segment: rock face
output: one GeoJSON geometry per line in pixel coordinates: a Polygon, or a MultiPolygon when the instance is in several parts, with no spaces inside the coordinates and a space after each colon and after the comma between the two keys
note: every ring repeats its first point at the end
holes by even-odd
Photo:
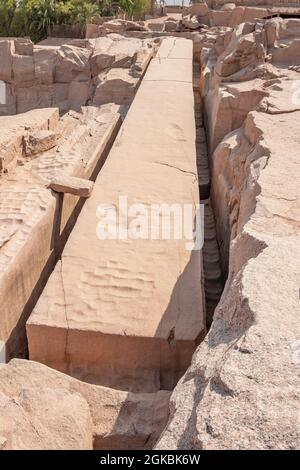
{"type": "Polygon", "coordinates": [[[91,74],[90,69],[90,65],[89,60],[91,55],[91,51],[84,48],[71,45],[62,45],[58,51],[55,67],[55,81],[58,83],[67,83],[73,81],[85,81],[89,79],[91,74]]]}
{"type": "Polygon", "coordinates": [[[165,21],[164,26],[164,30],[167,32],[173,32],[177,31],[178,27],[178,22],[176,20],[168,19],[170,20],[165,21]]]}
{"type": "Polygon", "coordinates": [[[120,19],[104,22],[100,25],[94,24],[88,24],[86,31],[86,38],[93,39],[101,37],[109,37],[114,33],[137,38],[147,38],[163,35],[166,33],[199,31],[206,27],[210,28],[217,27],[228,27],[232,28],[243,23],[251,21],[253,22],[270,16],[272,13],[269,9],[261,7],[257,8],[254,6],[237,6],[231,3],[226,4],[223,8],[216,9],[208,8],[208,4],[204,3],[195,3],[182,9],[182,15],[177,13],[173,15],[169,13],[165,16],[151,19],[144,22],[133,22],[120,19]]]}
{"type": "Polygon", "coordinates": [[[0,393],[0,450],[7,450],[85,450],[92,449],[92,424],[88,404],[77,394],[72,394],[62,390],[53,390],[47,387],[39,389],[32,389],[25,386],[17,397],[12,398],[0,393]]]}
{"type": "Polygon", "coordinates": [[[200,23],[198,21],[196,16],[186,15],[188,16],[183,16],[182,21],[183,26],[184,26],[187,28],[192,30],[197,29],[200,27],[200,23]]]}
{"type": "MultiPolygon", "coordinates": [[[[278,78],[283,74],[282,69],[276,67],[276,51],[280,49],[279,45],[281,34],[278,28],[278,38],[271,47],[265,47],[265,37],[271,34],[270,29],[276,20],[270,20],[264,25],[255,25],[251,23],[246,23],[235,28],[231,35],[224,39],[226,46],[221,54],[216,58],[217,47],[214,47],[213,54],[203,54],[204,71],[201,84],[205,97],[210,149],[213,151],[225,135],[233,129],[240,127],[249,112],[256,109],[263,99],[271,93],[272,82],[267,81],[278,78]],[[211,73],[212,67],[215,73],[212,79],[211,73]]],[[[289,40],[286,47],[288,48],[291,41],[289,40]]],[[[289,21],[285,25],[289,27],[289,21]]]]}
{"type": "MultiPolygon", "coordinates": [[[[299,191],[290,179],[288,187],[277,192],[279,179],[290,171],[294,178],[298,171],[296,161],[293,157],[296,141],[291,138],[285,140],[291,131],[292,121],[290,115],[272,116],[255,113],[247,120],[243,131],[237,131],[221,143],[214,156],[216,163],[221,161],[226,174],[231,175],[232,167],[245,154],[247,163],[246,177],[242,178],[244,168],[240,169],[240,181],[244,188],[244,197],[238,204],[240,215],[237,220],[238,232],[232,243],[231,252],[230,275],[211,329],[206,340],[194,355],[192,365],[174,393],[172,399],[173,416],[157,448],[230,449],[299,449],[299,365],[295,359],[300,331],[297,316],[298,289],[299,279],[297,231],[299,226],[299,191]],[[247,223],[243,225],[243,221],[255,206],[255,196],[261,191],[255,211],[247,223]],[[284,140],[292,143],[291,149],[278,144],[284,140]],[[284,281],[278,282],[278,274],[285,269],[284,281]],[[276,218],[276,229],[270,221],[270,213],[276,218]],[[292,214],[288,220],[285,214],[292,214]],[[247,140],[250,136],[251,148],[247,140]]],[[[233,208],[227,216],[228,205],[223,213],[223,224],[235,231],[233,208]]],[[[220,185],[218,191],[225,197],[224,189],[220,185]]]]}
{"type": "Polygon", "coordinates": [[[227,3],[221,7],[221,10],[224,11],[232,11],[236,8],[236,4],[234,3],[227,3]]]}
{"type": "Polygon", "coordinates": [[[133,38],[125,38],[117,34],[113,34],[103,38],[98,38],[95,42],[95,49],[92,57],[92,61],[94,65],[94,72],[99,73],[111,67],[120,68],[130,68],[134,63],[137,57],[138,52],[142,45],[141,40],[133,38]]]}
{"type": "Polygon", "coordinates": [[[90,39],[101,37],[105,37],[111,34],[115,33],[123,35],[134,33],[149,32],[150,29],[147,27],[145,22],[141,21],[136,22],[122,19],[113,19],[111,20],[102,22],[102,25],[94,24],[88,24],[86,30],[86,37],[90,39]]]}
{"type": "Polygon", "coordinates": [[[53,129],[57,126],[59,119],[58,110],[49,108],[38,111],[33,110],[25,114],[19,114],[12,119],[11,117],[0,117],[0,124],[2,130],[0,140],[0,176],[14,169],[18,161],[24,154],[29,155],[37,153],[55,146],[53,129]]]}
{"type": "Polygon", "coordinates": [[[40,364],[23,360],[12,360],[8,365],[0,364],[0,449],[6,450],[37,449],[43,450],[60,449],[144,449],[151,448],[164,428],[168,415],[169,392],[163,390],[153,394],[134,394],[87,384],[76,380],[40,364]]]}
{"type": "Polygon", "coordinates": [[[95,83],[96,87],[95,94],[93,100],[93,105],[100,105],[111,102],[114,102],[121,105],[129,105],[133,98],[135,93],[135,89],[138,81],[128,70],[121,68],[113,68],[98,75],[95,83]]]}
{"type": "Polygon", "coordinates": [[[102,25],[102,29],[101,31],[106,33],[123,33],[126,31],[147,31],[147,29],[144,25],[143,22],[137,22],[126,20],[119,19],[115,19],[103,23],[102,25]]]}
{"type": "MultiPolygon", "coordinates": [[[[85,106],[93,101],[95,90],[99,96],[99,91],[97,87],[98,75],[105,70],[109,71],[110,67],[120,67],[127,69],[129,77],[132,71],[131,88],[131,99],[142,75],[154,51],[152,40],[143,40],[136,38],[125,38],[117,34],[112,34],[108,37],[86,40],[65,40],[53,42],[47,40],[38,45],[33,45],[31,41],[20,38],[14,39],[0,39],[0,52],[1,56],[0,79],[6,86],[6,96],[5,103],[0,103],[0,115],[22,113],[32,109],[54,106],[65,112],[70,109],[80,111],[81,106],[85,106]],[[138,67],[134,66],[137,61],[138,67]],[[140,67],[142,61],[144,66],[140,67]]],[[[106,99],[102,98],[103,102],[114,102],[115,93],[106,99]]],[[[111,87],[116,86],[118,89],[119,84],[114,82],[111,87]]]]}
{"type": "Polygon", "coordinates": [[[266,52],[263,43],[262,29],[248,24],[243,24],[238,26],[232,35],[231,39],[223,54],[219,57],[216,72],[223,77],[227,77],[252,64],[257,64],[265,62],[266,56],[266,52]]]}
{"type": "Polygon", "coordinates": [[[204,1],[204,3],[195,3],[189,7],[188,7],[187,11],[188,11],[190,15],[194,15],[196,16],[203,17],[207,15],[209,10],[207,5],[204,1]]]}
{"type": "Polygon", "coordinates": [[[245,22],[258,20],[262,18],[266,18],[268,15],[268,10],[265,8],[259,8],[244,6],[239,6],[234,8],[219,10],[210,10],[209,13],[210,22],[210,26],[225,26],[234,27],[245,22]]]}
{"type": "MultiPolygon", "coordinates": [[[[280,67],[280,79],[261,81],[256,86],[268,94],[256,104],[257,110],[246,114],[241,125],[235,124],[228,135],[224,135],[211,157],[212,185],[212,198],[224,271],[228,273],[228,279],[220,302],[215,312],[213,324],[205,340],[194,354],[191,366],[171,396],[171,415],[168,425],[156,447],[162,449],[299,449],[300,438],[299,423],[299,346],[300,328],[298,316],[299,306],[299,239],[300,216],[299,167],[296,156],[299,152],[300,142],[294,126],[300,119],[299,104],[290,97],[290,82],[298,77],[291,64],[287,68],[280,67]]],[[[214,70],[221,70],[224,65],[206,57],[206,76],[203,91],[205,101],[212,86],[217,87],[219,96],[229,77],[215,76],[214,70]]],[[[271,47],[277,49],[279,43],[289,34],[278,27],[271,47]]],[[[218,117],[215,122],[208,121],[210,134],[220,124],[218,117]]],[[[232,42],[219,60],[225,60],[232,51],[232,42]]],[[[275,20],[269,20],[263,28],[269,31],[275,20]]],[[[265,53],[276,62],[276,53],[270,56],[268,48],[265,53]]],[[[253,80],[246,87],[255,88],[253,80]]],[[[249,96],[250,101],[254,95],[254,89],[249,96]]],[[[289,30],[289,20],[284,25],[289,30]]],[[[282,20],[277,20],[275,24],[282,24],[282,20]]],[[[234,116],[239,110],[232,110],[234,116]]]]}
{"type": "Polygon", "coordinates": [[[53,148],[57,145],[57,137],[55,133],[50,130],[40,130],[26,136],[24,139],[24,149],[26,156],[31,156],[42,153],[49,150],[53,148]]]}
{"type": "Polygon", "coordinates": [[[64,252],[27,324],[30,358],[36,360],[87,381],[126,390],[151,392],[160,389],[172,389],[188,365],[198,340],[204,335],[205,325],[201,287],[201,251],[188,251],[185,239],[152,239],[142,236],[135,240],[128,234],[123,241],[116,237],[98,239],[96,231],[98,221],[94,218],[108,201],[119,209],[119,194],[127,196],[128,206],[140,200],[149,211],[152,204],[170,203],[189,204],[194,209],[199,197],[196,182],[195,124],[192,79],[192,41],[170,38],[163,41],[157,55],[152,61],[106,162],[95,183],[92,196],[86,203],[65,248],[64,252]],[[178,96],[182,104],[178,107],[178,96]],[[84,349],[77,346],[84,343],[84,349]]]}
{"type": "MultiPolygon", "coordinates": [[[[190,17],[194,17],[200,25],[200,24],[209,25],[210,20],[209,19],[209,9],[206,3],[205,2],[203,3],[195,3],[191,5],[188,7],[184,8],[183,12],[183,16],[189,15],[190,17]]],[[[188,27],[190,26],[186,25],[184,26],[188,27]]],[[[193,29],[195,28],[190,28],[193,29]]]]}

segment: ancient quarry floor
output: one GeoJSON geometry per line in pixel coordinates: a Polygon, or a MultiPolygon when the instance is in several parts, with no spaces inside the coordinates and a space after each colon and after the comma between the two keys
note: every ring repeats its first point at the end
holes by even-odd
{"type": "MultiPolygon", "coordinates": [[[[185,17],[171,15],[141,24],[117,19],[87,28],[90,39],[48,39],[35,46],[27,39],[0,39],[0,79],[5,85],[6,98],[0,102],[0,360],[0,449],[299,449],[300,383],[299,368],[300,198],[299,189],[300,55],[300,19],[263,19],[268,9],[244,7],[210,10],[203,3],[190,6],[185,17]],[[196,225],[198,203],[203,205],[203,246],[191,251],[197,240],[181,238],[163,237],[158,229],[167,219],[159,204],[192,207],[193,229],[196,225]],[[131,237],[133,208],[149,215],[154,208],[155,222],[145,236],[131,237]],[[118,231],[104,237],[101,222],[106,214],[111,224],[114,215],[118,231]]],[[[140,218],[133,228],[144,234],[145,224],[140,218]]]]}

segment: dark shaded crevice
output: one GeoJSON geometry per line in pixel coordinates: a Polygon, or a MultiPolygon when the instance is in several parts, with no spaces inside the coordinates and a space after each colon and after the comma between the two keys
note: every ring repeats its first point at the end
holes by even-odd
{"type": "Polygon", "coordinates": [[[197,165],[199,188],[200,200],[204,207],[204,243],[202,251],[202,262],[204,282],[204,289],[206,309],[206,326],[208,331],[212,323],[215,309],[219,302],[225,285],[225,280],[221,268],[220,250],[218,246],[215,223],[215,219],[212,206],[210,200],[211,178],[208,157],[208,149],[206,135],[203,118],[203,104],[200,93],[200,64],[195,61],[193,69],[194,105],[196,129],[196,147],[197,165]]]}

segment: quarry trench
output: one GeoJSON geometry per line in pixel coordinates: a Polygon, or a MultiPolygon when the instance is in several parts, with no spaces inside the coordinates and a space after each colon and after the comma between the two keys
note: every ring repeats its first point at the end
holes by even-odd
{"type": "MultiPolygon", "coordinates": [[[[139,378],[140,383],[136,386],[133,381],[120,380],[99,380],[99,372],[94,376],[91,368],[88,373],[82,374],[82,366],[75,363],[69,368],[62,363],[48,357],[47,352],[37,353],[41,343],[47,349],[50,344],[56,344],[56,335],[61,335],[62,326],[55,327],[53,334],[48,336],[46,342],[44,333],[39,324],[34,325],[30,323],[34,309],[46,285],[56,273],[59,264],[63,264],[62,257],[66,244],[72,237],[72,233],[78,224],[86,201],[80,197],[68,219],[63,214],[65,203],[65,199],[68,195],[54,193],[56,200],[55,215],[53,225],[54,249],[44,268],[42,273],[7,344],[7,353],[9,359],[17,357],[41,362],[90,384],[95,384],[115,388],[121,392],[130,391],[137,394],[149,393],[156,394],[162,392],[171,391],[189,366],[192,355],[199,343],[204,337],[204,333],[198,336],[185,357],[185,351],[181,359],[179,351],[175,353],[175,362],[171,367],[175,374],[173,378],[168,378],[168,364],[163,366],[165,376],[162,375],[156,385],[144,387],[148,379],[144,377],[139,378]],[[27,334],[31,343],[29,356],[24,342],[25,334],[25,322],[30,318],[27,329],[27,334]],[[68,220],[64,228],[61,232],[62,220],[68,220]],[[182,363],[178,372],[176,363],[178,360],[182,363]],[[52,270],[55,263],[55,271],[52,270]]],[[[202,273],[202,280],[197,286],[204,296],[202,300],[206,314],[206,324],[203,331],[209,330],[213,317],[214,310],[219,301],[223,288],[223,280],[220,265],[220,258],[216,235],[214,215],[210,201],[210,189],[211,185],[206,136],[203,113],[203,105],[200,94],[200,63],[194,61],[191,83],[193,100],[189,105],[188,113],[193,115],[195,120],[190,122],[195,128],[195,151],[199,190],[199,200],[204,206],[204,233],[203,260],[197,259],[198,267],[202,273]]],[[[93,157],[94,167],[88,176],[90,180],[96,181],[109,159],[109,154],[116,141],[121,124],[120,118],[113,128],[109,130],[104,142],[96,153],[101,156],[98,160],[93,157]]],[[[84,345],[98,340],[88,337],[79,337],[74,339],[70,336],[68,319],[66,313],[67,331],[62,361],[68,363],[70,355],[68,350],[72,350],[74,341],[80,342],[84,345]]],[[[172,328],[168,336],[166,347],[162,346],[163,350],[170,349],[172,356],[174,347],[171,335],[176,329],[172,328]]],[[[109,443],[106,439],[105,448],[120,448],[120,441],[109,443]]],[[[99,449],[104,448],[102,439],[95,439],[94,448],[99,449]]],[[[107,350],[113,347],[107,338],[104,343],[107,350]]],[[[165,401],[163,414],[167,416],[168,400],[165,401]]],[[[120,415],[129,413],[125,405],[124,411],[120,410],[120,415]]],[[[172,54],[172,46],[166,57],[172,54]]],[[[145,443],[139,444],[143,447],[149,445],[145,443]]],[[[126,115],[122,118],[126,125],[126,115]]],[[[108,376],[115,372],[109,371],[108,376]]],[[[146,343],[140,348],[147,347],[146,343]]],[[[162,361],[159,357],[158,364],[162,361]]],[[[143,360],[140,367],[143,368],[143,360]]]]}
{"type": "MultiPolygon", "coordinates": [[[[126,155],[133,139],[133,155],[136,147],[137,155],[150,138],[157,133],[158,123],[152,121],[152,116],[160,105],[161,96],[165,98],[165,109],[160,122],[167,127],[162,136],[163,142],[156,144],[158,153],[162,151],[160,177],[157,172],[155,152],[151,147],[145,149],[145,160],[155,164],[152,171],[158,188],[164,184],[166,172],[176,176],[182,187],[180,195],[189,198],[184,187],[193,184],[193,172],[188,171],[190,165],[196,169],[196,153],[200,167],[208,164],[204,129],[201,125],[201,108],[198,94],[193,95],[192,50],[190,41],[170,38],[164,42],[150,65],[124,121],[116,140],[95,184],[92,196],[86,203],[57,265],[41,297],[27,323],[30,359],[43,363],[86,382],[138,393],[155,393],[160,390],[172,390],[189,365],[194,350],[204,335],[206,328],[200,313],[205,301],[202,295],[202,269],[200,252],[192,252],[189,262],[185,252],[184,272],[176,281],[168,280],[172,293],[166,296],[168,305],[161,319],[160,306],[152,320],[149,309],[148,325],[139,320],[140,313],[136,311],[137,323],[127,318],[128,313],[117,314],[120,304],[116,303],[115,326],[102,326],[100,331],[96,321],[99,309],[96,303],[84,305],[82,299],[93,298],[93,286],[102,285],[107,275],[101,266],[108,262],[108,279],[119,280],[120,273],[127,278],[127,256],[132,257],[126,246],[116,242],[111,246],[103,244],[102,251],[99,255],[99,278],[93,279],[92,266],[96,262],[88,257],[84,266],[91,276],[90,287],[84,284],[76,294],[78,298],[72,307],[70,286],[79,275],[80,257],[88,255],[78,246],[82,245],[82,235],[97,247],[93,229],[88,231],[89,217],[95,213],[94,204],[110,176],[122,153],[126,155]],[[175,156],[165,144],[170,144],[169,129],[182,127],[180,133],[189,132],[186,142],[178,136],[181,148],[174,150],[175,156]],[[132,132],[140,112],[145,116],[145,106],[149,106],[149,117],[143,119],[141,131],[147,129],[148,135],[134,138],[132,132]],[[173,86],[186,95],[186,104],[178,115],[173,86]],[[87,323],[78,329],[77,310],[85,311],[88,306],[90,313],[86,315],[87,323]],[[59,301],[65,304],[65,313],[53,301],[53,292],[57,292],[59,301]],[[198,118],[197,152],[195,146],[195,126],[194,105],[198,118]],[[172,168],[177,168],[176,159],[187,168],[177,173],[172,168]],[[179,80],[173,80],[173,66],[179,67],[179,80]],[[183,153],[192,151],[188,162],[181,161],[183,153]],[[177,288],[187,297],[181,301],[177,299],[177,288]],[[182,313],[174,313],[180,308],[178,302],[187,303],[182,313]],[[148,350],[146,357],[139,356],[141,347],[148,350]],[[189,292],[190,275],[192,280],[192,304],[189,292]],[[190,317],[183,314],[191,308],[190,317]],[[86,345],[78,351],[78,343],[86,345]],[[111,353],[112,343],[116,345],[115,351],[111,353]],[[56,348],[48,347],[52,342],[56,344],[56,348]],[[117,262],[120,267],[116,270],[114,266],[117,262]],[[57,327],[61,332],[57,339],[57,327]],[[45,316],[45,305],[49,313],[45,316]],[[112,257],[113,249],[117,253],[112,257]],[[177,114],[172,116],[175,109],[177,114]]],[[[140,189],[138,161],[134,163],[134,184],[130,173],[130,186],[126,186],[131,163],[128,159],[128,168],[118,184],[131,197],[135,185],[134,199],[139,200],[139,192],[144,190],[143,184],[140,189]]],[[[136,290],[141,281],[149,283],[147,271],[153,268],[146,261],[143,272],[137,266],[137,281],[130,275],[130,288],[136,290]]],[[[214,267],[207,263],[211,279],[207,284],[210,304],[216,301],[213,287],[217,257],[213,256],[215,263],[214,267]]],[[[143,241],[143,249],[161,259],[160,249],[149,242],[143,241]]],[[[117,302],[110,280],[106,287],[101,287],[109,302],[117,302]]],[[[206,242],[209,246],[213,240],[213,222],[211,211],[205,215],[211,226],[206,242]]],[[[139,310],[150,307],[149,302],[134,298],[139,310]]],[[[178,248],[169,241],[171,249],[165,256],[169,260],[174,248],[178,254],[178,248]]],[[[209,185],[206,181],[205,196],[207,209],[209,185]]],[[[108,197],[115,198],[116,191],[110,187],[108,197]]],[[[174,202],[178,197],[174,188],[174,202]]],[[[127,299],[121,305],[125,309],[127,299]]],[[[151,194],[147,197],[152,204],[151,194]]],[[[167,198],[173,203],[172,195],[167,198]]],[[[193,192],[199,197],[194,187],[193,192]]],[[[107,311],[103,304],[103,312],[107,311]]]]}
{"type": "Polygon", "coordinates": [[[199,191],[200,203],[204,205],[204,232],[203,259],[202,263],[204,282],[204,289],[206,309],[206,321],[207,331],[210,328],[213,318],[214,311],[221,297],[225,283],[220,261],[220,253],[216,233],[215,218],[210,199],[211,181],[209,159],[206,132],[204,120],[204,104],[201,98],[200,90],[201,72],[201,66],[199,62],[194,59],[193,66],[194,109],[195,113],[196,141],[197,171],[198,170],[199,191]]]}
{"type": "MultiPolygon", "coordinates": [[[[189,449],[298,448],[299,428],[295,414],[299,401],[299,376],[293,348],[299,339],[299,186],[297,182],[299,137],[295,131],[295,122],[299,122],[299,102],[295,102],[291,82],[299,82],[299,20],[257,19],[257,10],[242,9],[209,12],[209,26],[194,32],[185,27],[172,34],[145,30],[126,31],[122,37],[113,33],[116,24],[94,25],[95,38],[87,40],[57,40],[36,46],[26,39],[0,39],[0,50],[7,68],[1,70],[9,100],[0,103],[2,129],[0,152],[0,297],[2,301],[0,321],[0,356],[6,364],[0,364],[0,449],[26,447],[104,449],[189,449]],[[126,194],[129,204],[141,203],[148,208],[153,203],[204,205],[204,247],[200,250],[187,251],[181,240],[100,239],[96,230],[99,204],[116,208],[123,214],[119,196],[126,194]],[[21,411],[27,412],[26,421],[51,430],[37,445],[27,428],[9,428],[21,411]],[[19,75],[23,61],[28,75],[19,75]],[[2,343],[6,345],[6,359],[3,355],[2,343]],[[20,87],[20,78],[25,80],[26,87],[20,87]],[[63,437],[60,430],[67,423],[63,437]]],[[[175,20],[166,20],[165,26],[174,27],[175,20]]]]}

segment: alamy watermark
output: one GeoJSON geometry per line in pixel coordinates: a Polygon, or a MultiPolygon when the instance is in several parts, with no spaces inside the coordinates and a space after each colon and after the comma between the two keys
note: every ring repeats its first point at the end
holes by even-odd
{"type": "Polygon", "coordinates": [[[195,205],[191,204],[180,204],[176,203],[172,204],[163,203],[157,204],[144,204],[140,203],[128,204],[128,200],[126,196],[119,196],[118,204],[100,204],[97,208],[96,214],[98,219],[96,231],[97,235],[100,240],[112,239],[125,240],[184,240],[186,250],[190,251],[202,249],[204,241],[204,205],[200,204],[195,205]]]}

